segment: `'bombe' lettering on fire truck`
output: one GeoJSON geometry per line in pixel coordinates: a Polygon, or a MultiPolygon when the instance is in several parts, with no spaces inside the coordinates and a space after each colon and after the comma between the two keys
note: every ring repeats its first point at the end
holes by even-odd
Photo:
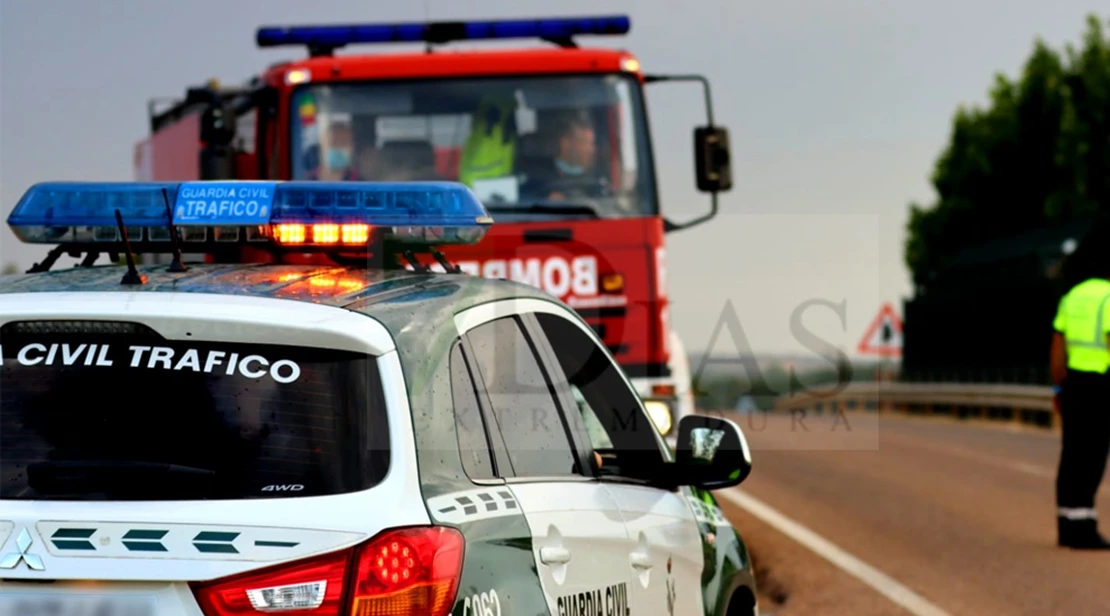
{"type": "MultiPolygon", "coordinates": [[[[584,309],[626,306],[629,302],[625,294],[602,294],[600,289],[599,258],[594,255],[550,255],[525,258],[490,258],[483,260],[459,260],[454,263],[465,273],[488,278],[506,279],[536,287],[560,299],[576,309],[584,309]]],[[[441,265],[433,263],[429,265],[433,271],[444,272],[441,265]]]]}
{"type": "MultiPolygon", "coordinates": [[[[470,274],[514,280],[541,288],[572,306],[591,324],[637,387],[661,431],[669,436],[680,415],[691,412],[671,375],[669,305],[663,259],[665,234],[706,221],[717,212],[717,193],[731,188],[727,130],[713,124],[708,82],[702,77],[646,75],[632,53],[614,49],[578,47],[547,32],[531,31],[527,19],[518,28],[483,37],[542,39],[556,45],[437,54],[424,51],[333,56],[332,50],[349,44],[397,42],[397,37],[373,38],[374,29],[345,26],[258,30],[259,46],[307,45],[310,57],[272,66],[244,87],[223,89],[216,83],[188,89],[186,98],[168,109],[151,109],[151,137],[135,147],[135,172],[138,180],[269,180],[458,181],[469,185],[497,222],[481,243],[445,247],[446,257],[470,274]],[[712,211],[692,221],[676,224],[661,215],[643,91],[646,84],[680,80],[702,83],[709,122],[694,131],[696,187],[711,196],[712,211]]],[[[447,23],[404,29],[405,41],[433,46],[466,39],[467,33],[447,23]]],[[[597,34],[626,34],[630,23],[626,16],[592,18],[597,34]]],[[[317,254],[303,257],[302,263],[329,258],[317,254]]]]}
{"type": "Polygon", "coordinates": [[[597,259],[592,256],[580,256],[569,258],[558,256],[551,256],[546,258],[512,259],[490,259],[483,262],[473,261],[462,261],[457,264],[464,272],[490,278],[505,278],[537,287],[557,297],[570,297],[584,300],[594,298],[598,292],[597,259]]]}

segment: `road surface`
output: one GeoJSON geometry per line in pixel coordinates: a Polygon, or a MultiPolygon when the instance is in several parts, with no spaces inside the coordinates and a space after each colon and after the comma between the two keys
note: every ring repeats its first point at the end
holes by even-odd
{"type": "MultiPolygon", "coordinates": [[[[752,549],[763,580],[761,613],[790,614],[916,615],[1110,614],[1110,553],[1070,552],[1056,547],[1054,485],[1060,438],[1049,433],[950,420],[852,414],[845,417],[730,416],[743,428],[753,451],[754,474],[737,488],[716,493],[721,506],[752,549]]],[[[1097,501],[1105,535],[1110,535],[1110,490],[1105,479],[1097,501]]]]}

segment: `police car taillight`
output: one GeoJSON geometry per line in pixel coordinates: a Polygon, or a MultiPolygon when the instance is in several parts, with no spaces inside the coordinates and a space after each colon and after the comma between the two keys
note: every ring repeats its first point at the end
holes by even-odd
{"type": "Polygon", "coordinates": [[[351,558],[351,551],[347,550],[291,564],[194,586],[194,593],[205,616],[233,616],[281,611],[286,614],[315,614],[340,616],[341,612],[345,579],[351,558]]]}
{"type": "Polygon", "coordinates": [[[327,580],[321,580],[308,583],[303,583],[286,586],[248,590],[247,593],[253,606],[256,610],[265,612],[316,609],[323,604],[327,587],[327,580]]]}
{"type": "Polygon", "coordinates": [[[194,593],[205,616],[232,616],[280,613],[284,615],[345,616],[387,615],[392,616],[444,616],[450,612],[456,596],[461,569],[464,543],[461,534],[455,529],[443,527],[416,527],[388,531],[363,544],[346,550],[224,579],[193,585],[194,593]]]}
{"type": "Polygon", "coordinates": [[[350,616],[377,615],[422,615],[443,616],[449,613],[454,602],[461,572],[464,543],[462,536],[457,530],[445,527],[433,527],[398,530],[372,541],[359,551],[357,571],[351,590],[350,616]]]}

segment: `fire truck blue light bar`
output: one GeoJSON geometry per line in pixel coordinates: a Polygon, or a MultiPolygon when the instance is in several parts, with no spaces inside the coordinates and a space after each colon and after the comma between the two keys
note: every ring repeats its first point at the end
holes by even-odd
{"type": "Polygon", "coordinates": [[[454,41],[512,39],[566,39],[581,35],[624,35],[630,31],[630,18],[624,14],[607,16],[444,22],[377,24],[278,26],[260,27],[255,34],[258,47],[299,46],[336,48],[351,44],[414,43],[424,42],[443,43],[454,41]]]}

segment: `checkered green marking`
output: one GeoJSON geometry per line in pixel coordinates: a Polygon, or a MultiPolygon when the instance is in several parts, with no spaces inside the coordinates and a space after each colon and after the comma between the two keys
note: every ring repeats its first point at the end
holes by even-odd
{"type": "Polygon", "coordinates": [[[254,545],[258,547],[268,547],[291,548],[296,547],[300,543],[295,542],[267,541],[255,541],[254,545]]]}
{"type": "Polygon", "coordinates": [[[95,551],[96,549],[92,542],[88,540],[96,531],[96,529],[75,529],[63,528],[55,531],[51,537],[51,541],[57,549],[62,550],[85,551],[95,551]]]}
{"type": "Polygon", "coordinates": [[[233,544],[234,540],[239,537],[240,533],[234,532],[226,532],[204,531],[198,534],[193,540],[193,544],[200,553],[208,553],[237,554],[239,553],[233,544]]]}
{"type": "Polygon", "coordinates": [[[122,541],[124,545],[129,551],[142,552],[167,552],[167,548],[160,542],[168,533],[168,531],[162,530],[130,530],[123,536],[122,541]]]}
{"type": "MultiPolygon", "coordinates": [[[[122,543],[129,552],[166,553],[169,549],[161,542],[170,532],[162,529],[131,529],[122,536],[122,543]]],[[[237,532],[202,531],[193,538],[193,546],[201,553],[220,554],[240,554],[234,543],[241,535],[237,532]]],[[[57,549],[69,551],[97,551],[90,538],[96,533],[96,529],[78,528],[63,528],[55,531],[50,539],[57,549]]],[[[290,549],[299,546],[299,541],[254,540],[253,545],[257,547],[290,549]]]]}

